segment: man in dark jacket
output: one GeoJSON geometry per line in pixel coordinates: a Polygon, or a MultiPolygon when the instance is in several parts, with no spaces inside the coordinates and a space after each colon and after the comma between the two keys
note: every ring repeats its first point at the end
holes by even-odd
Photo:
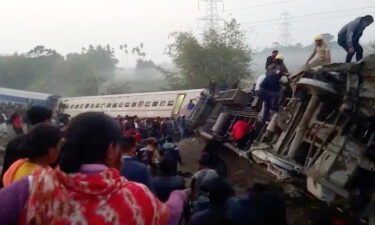
{"type": "Polygon", "coordinates": [[[231,218],[226,211],[229,211],[226,206],[227,201],[232,195],[233,197],[234,192],[233,188],[225,181],[221,178],[217,178],[213,179],[207,187],[208,191],[209,205],[207,209],[194,213],[189,224],[190,225],[233,225],[237,224],[231,218]]]}
{"type": "Polygon", "coordinates": [[[273,65],[273,63],[275,59],[278,54],[278,50],[274,50],[272,53],[272,55],[268,57],[267,58],[265,69],[267,69],[272,63],[273,65]]]}
{"type": "Polygon", "coordinates": [[[123,165],[120,174],[130,181],[141,183],[145,185],[150,189],[152,189],[151,182],[151,178],[150,173],[146,165],[138,161],[135,156],[136,154],[136,142],[135,138],[131,137],[124,137],[121,139],[120,146],[123,157],[123,165]]]}
{"type": "Polygon", "coordinates": [[[274,63],[268,68],[267,75],[263,81],[260,86],[260,95],[263,102],[264,100],[264,108],[262,118],[263,123],[270,120],[270,110],[274,111],[278,111],[278,107],[280,95],[281,86],[280,81],[281,77],[286,74],[286,69],[283,60],[283,56],[279,55],[276,58],[274,63]]]}
{"type": "Polygon", "coordinates": [[[368,15],[363,17],[359,17],[347,24],[341,29],[338,35],[338,42],[340,46],[344,48],[347,52],[346,63],[350,63],[351,62],[354,55],[355,53],[357,61],[361,60],[363,57],[363,49],[361,45],[360,46],[359,41],[366,27],[373,23],[374,19],[371,15],[368,15]]]}
{"type": "Polygon", "coordinates": [[[175,190],[181,190],[185,189],[185,183],[184,179],[180,176],[176,175],[175,160],[169,157],[166,157],[160,161],[159,165],[160,175],[157,176],[152,179],[152,185],[157,196],[161,201],[166,202],[168,199],[171,192],[175,190]]]}
{"type": "MultiPolygon", "coordinates": [[[[26,154],[20,149],[21,143],[22,145],[25,140],[25,135],[20,135],[10,141],[7,145],[4,158],[3,168],[1,173],[0,182],[0,189],[3,185],[2,182],[2,178],[4,174],[7,170],[13,163],[19,159],[27,157],[26,156],[26,154]]],[[[50,123],[50,122],[52,115],[52,111],[49,109],[45,107],[41,106],[33,106],[27,111],[26,115],[28,124],[31,127],[38,125],[36,124],[45,123],[50,123]]]]}

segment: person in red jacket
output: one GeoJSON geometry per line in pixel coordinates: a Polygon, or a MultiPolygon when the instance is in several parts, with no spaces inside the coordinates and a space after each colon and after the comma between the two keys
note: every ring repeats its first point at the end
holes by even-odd
{"type": "Polygon", "coordinates": [[[232,128],[232,137],[233,139],[237,144],[240,149],[243,149],[250,138],[252,132],[251,131],[255,130],[255,126],[253,124],[245,122],[246,121],[240,120],[236,122],[235,123],[232,128]]]}
{"type": "Polygon", "coordinates": [[[11,123],[15,133],[17,134],[15,135],[22,135],[24,133],[23,128],[23,121],[21,116],[16,112],[11,116],[11,123]]]}

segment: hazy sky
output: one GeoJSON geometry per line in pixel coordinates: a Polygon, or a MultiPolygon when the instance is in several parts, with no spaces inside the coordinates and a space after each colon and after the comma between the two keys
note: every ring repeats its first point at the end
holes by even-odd
{"type": "MultiPolygon", "coordinates": [[[[25,52],[37,45],[44,45],[49,48],[54,48],[59,52],[65,54],[69,52],[78,51],[84,46],[91,44],[109,44],[116,48],[118,57],[123,65],[124,60],[118,49],[119,44],[126,43],[131,46],[144,42],[147,57],[158,63],[170,61],[167,56],[163,53],[165,46],[169,43],[168,34],[177,30],[190,30],[198,33],[198,18],[204,16],[204,2],[200,2],[198,11],[198,0],[58,0],[0,0],[0,54],[11,54],[15,52],[25,52]]],[[[335,35],[344,24],[358,16],[369,14],[375,15],[375,0],[238,0],[224,0],[224,8],[220,5],[220,14],[224,19],[235,18],[242,24],[242,29],[247,32],[249,44],[256,50],[271,45],[273,41],[278,41],[280,32],[278,19],[282,11],[287,10],[292,14],[292,43],[310,44],[315,34],[329,32],[335,35]],[[308,16],[312,14],[316,16],[308,16]]],[[[375,40],[375,26],[373,25],[365,31],[363,41],[375,40]]],[[[199,22],[199,26],[203,27],[203,22],[199,22]]]]}

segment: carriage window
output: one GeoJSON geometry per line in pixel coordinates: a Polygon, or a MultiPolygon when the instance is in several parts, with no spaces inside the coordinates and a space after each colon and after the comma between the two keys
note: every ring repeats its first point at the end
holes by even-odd
{"type": "Polygon", "coordinates": [[[144,101],[140,101],[139,103],[138,101],[138,107],[143,107],[144,103],[144,101]]]}
{"type": "Polygon", "coordinates": [[[70,107],[71,110],[75,105],[73,103],[70,107]]]}
{"type": "Polygon", "coordinates": [[[132,107],[136,107],[137,106],[137,102],[132,102],[131,108],[132,107]]]}
{"type": "Polygon", "coordinates": [[[101,106],[101,108],[105,108],[106,104],[104,103],[102,103],[101,106]]]}
{"type": "Polygon", "coordinates": [[[79,108],[79,104],[78,103],[75,107],[75,109],[79,108]]]}
{"type": "Polygon", "coordinates": [[[116,108],[118,104],[119,103],[114,103],[112,106],[112,108],[116,108]]]}
{"type": "Polygon", "coordinates": [[[149,101],[145,103],[145,107],[149,107],[151,104],[151,102],[149,101]]]}
{"type": "Polygon", "coordinates": [[[161,101],[159,106],[165,106],[166,105],[166,101],[161,101]]]}
{"type": "Polygon", "coordinates": [[[80,109],[84,108],[84,104],[81,104],[80,107],[80,109]]]}
{"type": "Polygon", "coordinates": [[[95,104],[91,104],[90,107],[90,108],[94,108],[95,106],[95,104]]]}
{"type": "Polygon", "coordinates": [[[173,106],[174,105],[174,101],[168,101],[168,106],[173,106]]]}
{"type": "Polygon", "coordinates": [[[90,104],[86,104],[85,107],[85,108],[89,108],[90,104]]]}
{"type": "Polygon", "coordinates": [[[154,101],[152,104],[153,107],[156,107],[157,106],[159,102],[158,101],[154,101]]]}
{"type": "Polygon", "coordinates": [[[125,107],[129,107],[130,106],[130,102],[126,102],[125,105],[125,107]]]}
{"type": "Polygon", "coordinates": [[[120,102],[122,103],[119,103],[118,107],[123,107],[124,106],[124,102],[120,102]]]}
{"type": "Polygon", "coordinates": [[[111,107],[112,103],[108,103],[106,107],[107,108],[111,107]]]}
{"type": "Polygon", "coordinates": [[[99,108],[100,107],[100,103],[96,104],[95,108],[99,108]]]}

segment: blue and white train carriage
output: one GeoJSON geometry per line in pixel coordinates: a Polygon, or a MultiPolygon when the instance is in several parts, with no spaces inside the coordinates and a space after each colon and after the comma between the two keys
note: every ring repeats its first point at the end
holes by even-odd
{"type": "Polygon", "coordinates": [[[18,104],[26,106],[35,105],[39,105],[46,106],[50,108],[54,108],[55,103],[56,104],[59,97],[54,95],[44,93],[27,91],[0,87],[0,103],[5,103],[18,104]]]}

